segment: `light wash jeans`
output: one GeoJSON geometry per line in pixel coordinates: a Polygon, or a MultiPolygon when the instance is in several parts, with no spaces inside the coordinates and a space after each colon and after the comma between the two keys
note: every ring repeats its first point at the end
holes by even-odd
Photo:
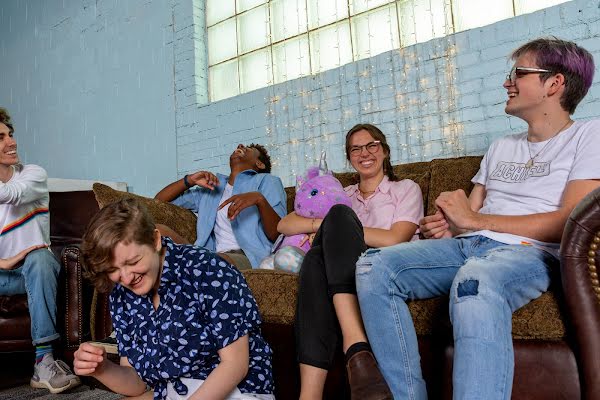
{"type": "Polygon", "coordinates": [[[510,399],[514,372],[514,359],[511,330],[512,313],[546,291],[550,283],[550,269],[559,263],[552,255],[530,246],[507,245],[482,236],[473,236],[465,238],[430,240],[405,243],[386,248],[367,250],[357,263],[356,277],[359,302],[368,337],[384,376],[396,399],[422,400],[427,398],[426,385],[422,376],[416,334],[406,301],[449,294],[449,311],[454,333],[453,394],[455,400],[471,399],[476,400],[510,399]]]}
{"type": "Polygon", "coordinates": [[[38,249],[28,254],[20,267],[10,271],[0,270],[0,295],[27,294],[29,311],[31,320],[31,337],[34,345],[47,343],[60,337],[56,330],[56,305],[57,283],[60,270],[60,265],[50,250],[46,249],[38,249]]]}

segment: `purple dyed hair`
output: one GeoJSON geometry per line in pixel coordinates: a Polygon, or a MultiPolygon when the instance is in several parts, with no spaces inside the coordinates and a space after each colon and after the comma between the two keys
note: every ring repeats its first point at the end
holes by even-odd
{"type": "Polygon", "coordinates": [[[572,115],[578,104],[585,96],[592,83],[595,67],[593,57],[588,51],[573,42],[559,39],[555,37],[539,38],[525,44],[514,51],[510,58],[514,60],[527,53],[533,55],[536,61],[537,67],[550,70],[551,73],[540,74],[540,79],[543,81],[558,73],[562,74],[565,78],[565,90],[560,100],[561,107],[572,115]]]}

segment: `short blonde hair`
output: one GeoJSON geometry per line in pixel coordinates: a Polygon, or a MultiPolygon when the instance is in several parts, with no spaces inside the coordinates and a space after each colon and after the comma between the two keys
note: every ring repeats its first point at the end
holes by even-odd
{"type": "Polygon", "coordinates": [[[114,250],[118,243],[122,242],[128,244],[133,242],[137,244],[154,246],[154,238],[155,225],[153,220],[145,206],[136,199],[126,199],[104,206],[91,220],[83,237],[83,241],[81,246],[85,277],[90,280],[99,292],[109,292],[113,285],[108,276],[108,270],[113,267],[114,255],[114,250]]]}

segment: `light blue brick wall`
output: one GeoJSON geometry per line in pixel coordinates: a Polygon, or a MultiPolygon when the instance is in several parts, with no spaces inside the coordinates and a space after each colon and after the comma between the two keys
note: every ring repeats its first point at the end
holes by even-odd
{"type": "Polygon", "coordinates": [[[126,181],[134,192],[151,195],[177,176],[175,121],[173,19],[174,8],[172,1],[156,0],[92,0],[74,1],[52,0],[5,0],[0,3],[0,49],[2,56],[0,80],[0,106],[8,108],[14,119],[20,155],[23,161],[44,166],[51,177],[116,181],[126,181]]]}
{"type": "MultiPolygon", "coordinates": [[[[345,132],[356,123],[367,122],[378,124],[390,139],[392,163],[428,160],[435,158],[477,154],[483,154],[492,141],[505,134],[522,130],[525,126],[522,121],[504,114],[506,91],[501,86],[510,64],[506,57],[512,50],[527,41],[540,36],[553,35],[578,42],[592,52],[600,65],[600,1],[578,0],[425,43],[389,52],[316,75],[287,82],[210,104],[203,104],[204,100],[177,110],[178,176],[200,169],[228,172],[228,157],[236,143],[260,142],[267,145],[275,162],[273,172],[282,177],[286,186],[294,183],[294,175],[314,163],[322,149],[328,150],[329,166],[336,170],[348,169],[342,150],[345,132]]],[[[592,89],[575,114],[576,118],[600,117],[600,73],[596,73],[592,89]]],[[[204,62],[205,52],[196,61],[204,62]]]]}
{"type": "MultiPolygon", "coordinates": [[[[322,148],[328,151],[329,166],[336,170],[348,169],[342,152],[345,132],[358,121],[378,124],[389,137],[394,163],[483,153],[495,138],[524,128],[523,122],[504,114],[505,91],[501,85],[509,65],[505,56],[518,45],[541,35],[555,35],[581,43],[600,60],[600,1],[577,0],[548,9],[355,62],[321,74],[287,82],[214,103],[208,103],[204,15],[205,0],[84,0],[70,3],[61,0],[8,0],[0,2],[0,52],[3,60],[0,77],[0,105],[9,108],[14,117],[22,159],[45,166],[52,177],[125,181],[137,193],[151,195],[171,181],[197,169],[228,172],[228,156],[238,143],[257,142],[267,144],[275,162],[273,172],[281,176],[287,186],[293,183],[295,174],[315,162],[322,148]]],[[[600,117],[600,73],[588,95],[575,114],[577,118],[600,117]]]]}

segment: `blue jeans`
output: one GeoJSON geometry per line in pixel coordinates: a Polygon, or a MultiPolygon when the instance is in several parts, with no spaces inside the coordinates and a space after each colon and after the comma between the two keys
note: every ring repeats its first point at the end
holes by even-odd
{"type": "Polygon", "coordinates": [[[0,270],[0,295],[27,294],[29,311],[31,320],[31,337],[34,345],[47,343],[60,337],[56,330],[56,300],[58,276],[60,271],[60,265],[50,250],[46,249],[38,249],[28,254],[20,267],[10,271],[0,270]]]}
{"type": "Polygon", "coordinates": [[[514,369],[514,359],[511,330],[513,312],[542,294],[550,284],[550,269],[559,263],[552,255],[530,246],[507,245],[482,236],[472,236],[467,238],[430,240],[405,243],[386,248],[367,250],[357,263],[356,278],[358,298],[368,337],[384,376],[396,399],[427,399],[426,385],[422,376],[416,334],[406,301],[434,297],[449,294],[449,311],[454,333],[453,399],[510,399],[514,369]]]}

